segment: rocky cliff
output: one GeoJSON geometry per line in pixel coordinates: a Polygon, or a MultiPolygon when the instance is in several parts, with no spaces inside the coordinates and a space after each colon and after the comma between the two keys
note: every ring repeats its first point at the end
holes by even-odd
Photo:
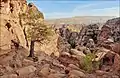
{"type": "MultiPolygon", "coordinates": [[[[26,28],[30,26],[26,26],[25,24],[27,21],[27,19],[23,19],[21,16],[21,14],[27,13],[29,9],[30,10],[31,9],[35,11],[38,10],[34,5],[35,4],[28,4],[28,6],[26,0],[4,0],[0,1],[0,51],[1,49],[0,55],[7,53],[8,52],[3,50],[7,50],[17,47],[19,45],[24,47],[27,48],[28,44],[26,36],[26,28]]],[[[43,21],[44,18],[42,13],[40,11],[41,16],[40,20],[43,21]]]]}
{"type": "Polygon", "coordinates": [[[101,30],[100,36],[100,40],[102,40],[102,41],[107,39],[111,39],[115,42],[120,42],[120,17],[118,18],[112,19],[107,21],[104,25],[101,30]]]}
{"type": "MultiPolygon", "coordinates": [[[[0,49],[3,50],[11,49],[13,44],[11,40],[15,41],[16,42],[21,44],[19,45],[26,47],[26,43],[25,36],[23,30],[23,28],[20,23],[19,14],[23,12],[24,12],[23,6],[27,6],[26,0],[21,0],[23,1],[17,0],[19,1],[15,0],[2,0],[0,3],[0,29],[1,27],[0,34],[0,49]]],[[[5,53],[1,52],[0,51],[0,55],[5,53]]]]}

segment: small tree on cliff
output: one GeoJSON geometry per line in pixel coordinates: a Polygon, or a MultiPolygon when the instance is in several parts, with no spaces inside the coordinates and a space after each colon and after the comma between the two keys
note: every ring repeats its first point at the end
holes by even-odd
{"type": "Polygon", "coordinates": [[[35,42],[38,42],[42,44],[43,41],[45,40],[49,40],[49,37],[52,33],[53,32],[51,27],[49,27],[39,20],[42,18],[43,20],[43,16],[41,16],[41,13],[39,11],[35,12],[34,13],[32,9],[28,11],[27,17],[29,21],[28,23],[27,21],[27,25],[29,25],[29,27],[27,27],[27,36],[31,43],[30,44],[30,52],[29,57],[33,57],[34,55],[34,46],[35,42]]]}

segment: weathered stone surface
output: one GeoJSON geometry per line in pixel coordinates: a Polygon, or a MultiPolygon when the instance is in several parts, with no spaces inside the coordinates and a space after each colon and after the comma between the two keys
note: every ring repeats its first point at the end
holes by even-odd
{"type": "Polygon", "coordinates": [[[59,53],[60,51],[60,56],[62,52],[69,52],[71,47],[71,45],[64,39],[60,36],[59,37],[57,42],[57,46],[59,53]]]}
{"type": "Polygon", "coordinates": [[[79,76],[72,74],[67,78],[81,78],[79,76]]]}
{"type": "Polygon", "coordinates": [[[17,78],[17,74],[9,74],[11,75],[6,75],[0,76],[0,78],[17,78]]]}
{"type": "Polygon", "coordinates": [[[70,67],[72,69],[79,70],[80,68],[73,64],[69,64],[68,67],[70,67]]]}
{"type": "Polygon", "coordinates": [[[109,74],[107,72],[99,70],[96,70],[96,74],[99,76],[101,76],[105,74],[109,74]]]}
{"type": "Polygon", "coordinates": [[[46,64],[46,66],[45,64],[39,73],[43,75],[44,76],[48,76],[50,72],[49,64],[46,64]]]}
{"type": "Polygon", "coordinates": [[[114,59],[113,70],[115,71],[119,71],[120,69],[120,55],[116,54],[114,59]]]}
{"type": "MultiPolygon", "coordinates": [[[[28,26],[25,25],[28,20],[27,19],[23,19],[22,16],[23,13],[29,13],[27,12],[31,9],[34,10],[35,13],[37,9],[38,10],[35,6],[34,4],[29,4],[28,6],[26,0],[18,1],[20,0],[2,0],[1,3],[0,14],[1,18],[0,23],[0,49],[1,50],[0,55],[2,55],[7,53],[9,52],[3,50],[11,49],[15,49],[19,47],[19,46],[23,46],[24,48],[28,48],[29,44],[28,46],[28,43],[26,35],[27,34],[26,31],[28,26]]],[[[44,18],[43,14],[39,11],[40,15],[41,13],[41,18],[39,20],[42,22],[44,18]]]]}
{"type": "Polygon", "coordinates": [[[50,78],[63,78],[67,75],[64,74],[56,73],[55,74],[51,74],[47,77],[50,78]]]}
{"type": "Polygon", "coordinates": [[[25,58],[22,62],[22,64],[23,66],[27,66],[33,64],[34,64],[34,62],[30,60],[26,59],[25,58]]]}
{"type": "Polygon", "coordinates": [[[9,66],[6,66],[5,68],[7,72],[12,72],[13,70],[14,69],[9,66]]]}
{"type": "Polygon", "coordinates": [[[92,74],[86,74],[86,78],[102,78],[100,77],[96,77],[96,75],[92,74]]]}
{"type": "Polygon", "coordinates": [[[72,56],[65,55],[61,55],[58,59],[63,65],[68,66],[70,64],[78,64],[79,62],[78,58],[75,57],[77,56],[74,56],[70,55],[72,56]]]}
{"type": "MultiPolygon", "coordinates": [[[[59,34],[52,33],[54,34],[50,37],[50,41],[43,44],[42,45],[38,43],[36,44],[35,45],[35,51],[40,52],[38,51],[42,51],[49,55],[53,54],[52,53],[56,56],[59,56],[59,54],[57,46],[57,41],[59,36],[57,35],[59,34]]],[[[38,52],[38,54],[39,54],[39,53],[38,52]]]]}
{"type": "Polygon", "coordinates": [[[89,25],[85,27],[84,26],[79,34],[79,38],[78,43],[79,45],[83,45],[86,46],[88,41],[90,40],[88,39],[93,39],[93,40],[96,45],[97,41],[97,36],[98,36],[100,31],[99,28],[100,25],[98,24],[93,24],[89,25]]]}
{"type": "Polygon", "coordinates": [[[20,76],[25,75],[27,75],[31,73],[35,72],[36,68],[33,66],[29,66],[21,68],[17,70],[16,69],[16,73],[20,76]]]}
{"type": "Polygon", "coordinates": [[[111,46],[111,50],[119,54],[120,56],[120,43],[116,43],[109,45],[111,46]]]}
{"type": "Polygon", "coordinates": [[[70,75],[72,75],[85,78],[86,77],[84,73],[80,71],[76,70],[71,70],[69,74],[70,75]]]}
{"type": "Polygon", "coordinates": [[[22,7],[27,5],[26,1],[25,0],[21,1],[7,0],[9,1],[4,2],[3,0],[1,3],[1,7],[2,5],[0,13],[1,18],[2,18],[0,22],[1,22],[1,27],[0,25],[1,30],[0,33],[1,31],[0,40],[1,40],[0,43],[0,49],[4,50],[12,48],[11,47],[11,40],[14,40],[18,43],[20,43],[20,45],[26,47],[26,42],[23,30],[20,24],[19,14],[23,12],[24,12],[22,7]]]}
{"type": "Polygon", "coordinates": [[[0,61],[1,59],[0,65],[7,65],[8,64],[11,59],[12,61],[14,54],[15,56],[14,52],[12,52],[14,53],[10,52],[6,55],[4,55],[0,57],[0,61]]]}
{"type": "Polygon", "coordinates": [[[80,55],[78,56],[84,57],[86,55],[81,51],[76,50],[78,49],[71,49],[71,54],[76,55],[80,55]]]}
{"type": "Polygon", "coordinates": [[[62,56],[69,56],[70,57],[71,56],[70,53],[66,52],[62,52],[61,55],[62,56]]]}
{"type": "Polygon", "coordinates": [[[111,38],[115,41],[113,42],[120,42],[120,33],[119,35],[120,31],[120,18],[113,18],[115,19],[111,19],[106,22],[103,26],[101,30],[101,32],[99,36],[100,43],[103,41],[108,40],[106,39],[111,38]]]}

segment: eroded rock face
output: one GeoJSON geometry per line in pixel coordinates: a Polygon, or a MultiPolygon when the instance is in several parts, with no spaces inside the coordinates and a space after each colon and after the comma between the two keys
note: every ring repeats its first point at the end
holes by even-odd
{"type": "Polygon", "coordinates": [[[100,37],[99,35],[99,40],[103,41],[109,39],[110,38],[114,40],[114,42],[120,42],[120,16],[119,18],[115,18],[107,21],[103,26],[101,30],[100,37]]]}
{"type": "Polygon", "coordinates": [[[103,26],[101,30],[100,35],[98,37],[98,44],[99,44],[105,47],[106,48],[107,48],[119,54],[120,54],[120,17],[118,18],[116,18],[108,20],[103,26]]]}
{"type": "Polygon", "coordinates": [[[62,52],[68,52],[69,53],[71,46],[66,40],[67,39],[62,38],[64,37],[59,36],[57,42],[57,47],[60,54],[60,56],[62,52]]]}
{"type": "Polygon", "coordinates": [[[100,31],[99,28],[100,24],[90,24],[92,25],[85,26],[79,31],[81,32],[73,32],[68,29],[68,28],[63,25],[64,26],[59,29],[59,33],[60,37],[58,39],[58,47],[59,45],[58,49],[62,51],[58,51],[61,53],[62,52],[69,52],[71,48],[72,49],[73,47],[73,49],[83,46],[87,46],[85,47],[90,48],[91,51],[93,51],[95,47],[95,43],[96,45],[98,41],[97,40],[97,36],[98,36],[100,31]],[[69,46],[66,46],[67,45],[69,46]]]}
{"type": "Polygon", "coordinates": [[[97,36],[99,35],[100,29],[99,31],[100,24],[93,24],[89,25],[85,27],[82,27],[84,28],[80,31],[79,36],[79,40],[78,44],[81,45],[86,46],[89,41],[89,39],[92,39],[96,45],[97,43],[97,36]]]}
{"type": "MultiPolygon", "coordinates": [[[[17,0],[3,0],[1,1],[0,14],[1,18],[0,25],[0,30],[1,28],[0,32],[1,36],[0,34],[0,41],[1,39],[0,44],[0,49],[3,50],[11,49],[12,44],[11,40],[15,41],[16,43],[20,43],[21,46],[26,47],[26,43],[25,36],[23,30],[23,28],[20,23],[19,14],[23,12],[24,12],[23,6],[24,7],[26,7],[27,6],[26,1],[27,0],[21,0],[23,1],[17,0]]],[[[0,55],[3,54],[5,53],[1,53],[0,51],[0,55]]]]}
{"type": "Polygon", "coordinates": [[[23,75],[31,73],[35,71],[37,69],[33,66],[28,66],[17,70],[16,73],[17,71],[18,75],[23,75]]]}
{"type": "Polygon", "coordinates": [[[4,75],[0,77],[2,78],[17,78],[17,74],[12,74],[8,75],[4,75]]]}
{"type": "MultiPolygon", "coordinates": [[[[2,0],[0,6],[1,4],[0,9],[0,17],[1,15],[0,19],[1,17],[0,24],[0,50],[1,50],[0,55],[8,53],[6,51],[2,51],[2,50],[13,49],[20,47],[18,46],[23,46],[24,48],[28,48],[29,44],[28,46],[28,43],[26,35],[27,34],[26,31],[27,27],[29,27],[29,24],[28,26],[24,25],[28,22],[28,19],[23,19],[22,14],[26,14],[25,13],[29,15],[29,12],[28,11],[32,9],[33,10],[35,11],[33,12],[37,12],[38,10],[35,5],[31,3],[27,5],[27,4],[26,0],[2,0]]],[[[39,10],[39,14],[41,15],[40,19],[37,20],[43,21],[44,17],[43,15],[39,10]]]]}
{"type": "Polygon", "coordinates": [[[120,52],[118,51],[120,51],[118,47],[120,47],[119,43],[120,45],[120,18],[113,18],[115,19],[111,19],[106,22],[101,29],[101,24],[97,23],[99,24],[91,24],[87,26],[84,26],[80,31],[78,35],[78,32],[73,32],[68,29],[63,25],[64,26],[60,28],[60,36],[62,37],[63,41],[68,43],[69,45],[70,43],[70,47],[73,48],[77,47],[78,46],[87,46],[85,47],[90,48],[91,51],[93,51],[95,47],[101,46],[101,45],[106,48],[118,53],[120,52]]]}

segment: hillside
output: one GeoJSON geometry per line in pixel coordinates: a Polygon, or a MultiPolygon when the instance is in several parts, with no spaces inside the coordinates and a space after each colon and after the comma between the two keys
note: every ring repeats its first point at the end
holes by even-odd
{"type": "Polygon", "coordinates": [[[103,23],[107,21],[108,19],[115,18],[113,15],[113,17],[111,16],[75,16],[77,17],[67,18],[53,19],[49,19],[45,21],[48,22],[50,24],[59,24],[63,23],[68,24],[80,24],[84,23],[85,24],[96,23],[100,22],[98,23],[103,23]]]}

